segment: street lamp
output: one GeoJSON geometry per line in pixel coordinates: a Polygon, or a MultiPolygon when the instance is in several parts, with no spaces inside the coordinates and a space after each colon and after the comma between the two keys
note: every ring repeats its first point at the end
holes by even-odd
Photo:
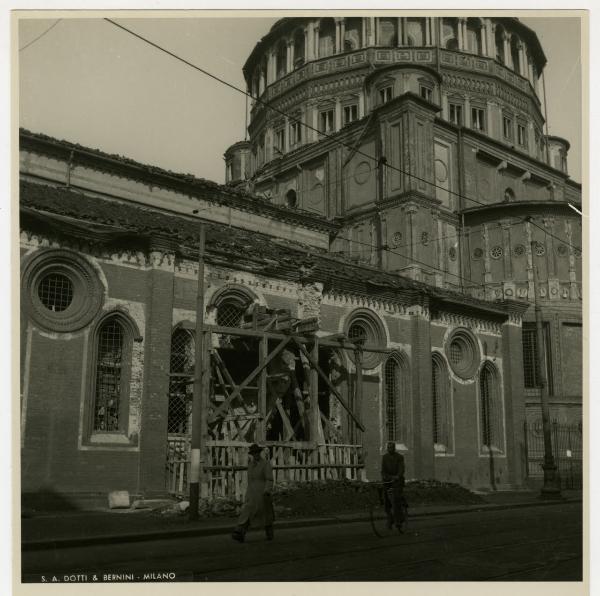
{"type": "Polygon", "coordinates": [[[533,261],[537,242],[532,240],[531,245],[532,262],[534,278],[534,302],[536,329],[536,348],[537,383],[540,390],[540,394],[544,448],[544,462],[542,466],[544,477],[541,492],[541,498],[557,498],[561,497],[560,484],[557,472],[557,468],[553,457],[548,398],[547,383],[544,362],[544,340],[541,308],[538,303],[538,274],[537,267],[533,261]]]}

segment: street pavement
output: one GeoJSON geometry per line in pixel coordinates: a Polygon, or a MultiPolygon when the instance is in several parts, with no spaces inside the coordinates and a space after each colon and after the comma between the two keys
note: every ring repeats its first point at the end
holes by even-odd
{"type": "Polygon", "coordinates": [[[582,576],[582,507],[580,501],[549,503],[531,502],[526,506],[515,506],[472,509],[452,513],[439,511],[411,518],[404,534],[378,538],[367,521],[278,527],[274,542],[267,542],[262,532],[250,532],[244,544],[233,542],[227,533],[150,537],[136,543],[125,542],[77,544],[26,549],[22,552],[23,581],[42,582],[41,575],[62,581],[64,575],[77,574],[89,580],[94,573],[100,581],[139,581],[160,578],[173,581],[472,581],[496,580],[580,581],[582,576]],[[165,574],[151,577],[144,574],[165,574]]]}

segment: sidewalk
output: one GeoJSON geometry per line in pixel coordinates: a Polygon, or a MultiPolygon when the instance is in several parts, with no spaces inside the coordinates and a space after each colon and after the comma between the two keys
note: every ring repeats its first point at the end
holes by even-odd
{"type": "MultiPolygon", "coordinates": [[[[230,532],[235,523],[235,517],[206,518],[191,523],[185,515],[169,516],[144,509],[140,510],[125,509],[81,512],[39,513],[32,517],[22,518],[21,525],[22,550],[30,550],[130,542],[158,539],[225,534],[230,532]]],[[[582,501],[581,491],[563,491],[561,500],[541,500],[538,491],[507,491],[482,494],[485,503],[473,505],[417,505],[409,507],[409,517],[414,518],[477,511],[549,505],[582,501]]],[[[368,521],[370,511],[363,510],[331,516],[304,518],[280,518],[275,522],[278,529],[368,521]]]]}

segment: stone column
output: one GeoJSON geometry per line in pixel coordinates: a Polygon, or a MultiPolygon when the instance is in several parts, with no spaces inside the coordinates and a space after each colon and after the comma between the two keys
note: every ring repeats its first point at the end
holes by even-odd
{"type": "Polygon", "coordinates": [[[170,349],[173,314],[173,281],[175,269],[174,254],[162,247],[158,241],[153,241],[148,260],[150,267],[147,273],[147,288],[149,300],[146,305],[146,321],[144,342],[143,401],[141,411],[141,422],[139,440],[139,490],[148,495],[156,495],[164,490],[164,456],[167,437],[168,393],[170,357],[170,349]]]}
{"type": "Polygon", "coordinates": [[[342,111],[341,102],[339,98],[336,98],[335,107],[335,116],[334,114],[335,121],[334,126],[335,124],[335,132],[339,131],[342,127],[342,111]]]}
{"type": "Polygon", "coordinates": [[[398,30],[397,39],[397,46],[399,47],[406,44],[405,43],[404,39],[405,33],[404,22],[405,18],[400,17],[398,18],[397,19],[397,32],[398,30]]]}
{"type": "Polygon", "coordinates": [[[486,120],[487,118],[486,127],[486,131],[489,136],[494,136],[495,132],[493,124],[494,120],[494,116],[493,112],[496,104],[495,104],[487,100],[486,105],[486,120]]]}
{"type": "Polygon", "coordinates": [[[316,60],[320,57],[319,52],[319,27],[317,24],[314,29],[314,38],[313,36],[314,44],[314,56],[316,60]]]}
{"type": "Polygon", "coordinates": [[[442,115],[443,119],[448,120],[449,120],[449,111],[448,98],[447,91],[442,91],[441,94],[442,111],[442,115]]]}
{"type": "Polygon", "coordinates": [[[358,96],[358,117],[359,119],[365,116],[365,102],[364,91],[360,90],[358,96]]]}
{"type": "Polygon", "coordinates": [[[289,73],[293,71],[294,69],[294,44],[293,40],[289,41],[288,40],[287,49],[287,72],[289,73]]]}
{"type": "Polygon", "coordinates": [[[525,480],[525,463],[523,455],[525,444],[523,423],[525,419],[525,405],[523,397],[524,378],[523,373],[522,332],[520,315],[510,315],[509,320],[502,325],[502,372],[504,392],[504,398],[506,446],[506,453],[508,472],[508,483],[513,487],[519,487],[523,485],[525,480]]]}
{"type": "Polygon", "coordinates": [[[309,61],[313,60],[315,56],[314,51],[315,42],[314,41],[314,22],[309,22],[307,27],[305,41],[305,48],[306,60],[309,61]]]}
{"type": "Polygon", "coordinates": [[[335,41],[334,54],[336,54],[340,53],[340,28],[339,23],[336,19],[335,22],[335,41]]]}
{"type": "Polygon", "coordinates": [[[370,26],[369,29],[369,38],[368,45],[370,46],[374,46],[375,44],[375,17],[368,17],[370,26]]]}
{"type": "Polygon", "coordinates": [[[464,113],[463,118],[465,127],[469,128],[472,126],[471,117],[471,113],[470,100],[468,96],[465,96],[464,107],[464,113]]]}
{"type": "Polygon", "coordinates": [[[521,76],[527,77],[527,73],[526,62],[524,47],[522,43],[519,43],[518,49],[519,55],[519,69],[521,76]]]}
{"type": "Polygon", "coordinates": [[[481,40],[481,48],[483,56],[489,56],[488,39],[489,34],[488,31],[488,24],[487,20],[484,20],[482,26],[480,30],[481,40]]]}
{"type": "Polygon", "coordinates": [[[422,304],[411,306],[409,312],[411,316],[412,362],[411,372],[413,425],[414,474],[418,478],[435,478],[435,468],[433,442],[432,391],[431,331],[429,309],[426,301],[422,304]]]}
{"type": "Polygon", "coordinates": [[[345,18],[341,18],[340,21],[340,53],[344,52],[345,48],[345,18]]]}
{"type": "Polygon", "coordinates": [[[510,68],[512,64],[508,35],[505,32],[503,35],[503,43],[504,59],[504,65],[510,68]]]}
{"type": "Polygon", "coordinates": [[[432,44],[431,25],[432,21],[431,17],[426,17],[425,20],[425,45],[427,46],[431,46],[432,44]]]}
{"type": "Polygon", "coordinates": [[[458,47],[461,51],[465,49],[465,43],[463,35],[463,19],[459,18],[457,24],[458,47]]]}

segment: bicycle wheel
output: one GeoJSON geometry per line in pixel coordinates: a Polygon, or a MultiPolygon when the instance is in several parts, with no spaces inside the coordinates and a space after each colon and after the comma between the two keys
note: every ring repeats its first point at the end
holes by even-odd
{"type": "Polygon", "coordinates": [[[388,537],[393,535],[395,531],[393,523],[390,523],[390,519],[386,511],[385,500],[385,489],[381,484],[375,484],[370,491],[370,521],[374,534],[380,538],[388,537]]]}

